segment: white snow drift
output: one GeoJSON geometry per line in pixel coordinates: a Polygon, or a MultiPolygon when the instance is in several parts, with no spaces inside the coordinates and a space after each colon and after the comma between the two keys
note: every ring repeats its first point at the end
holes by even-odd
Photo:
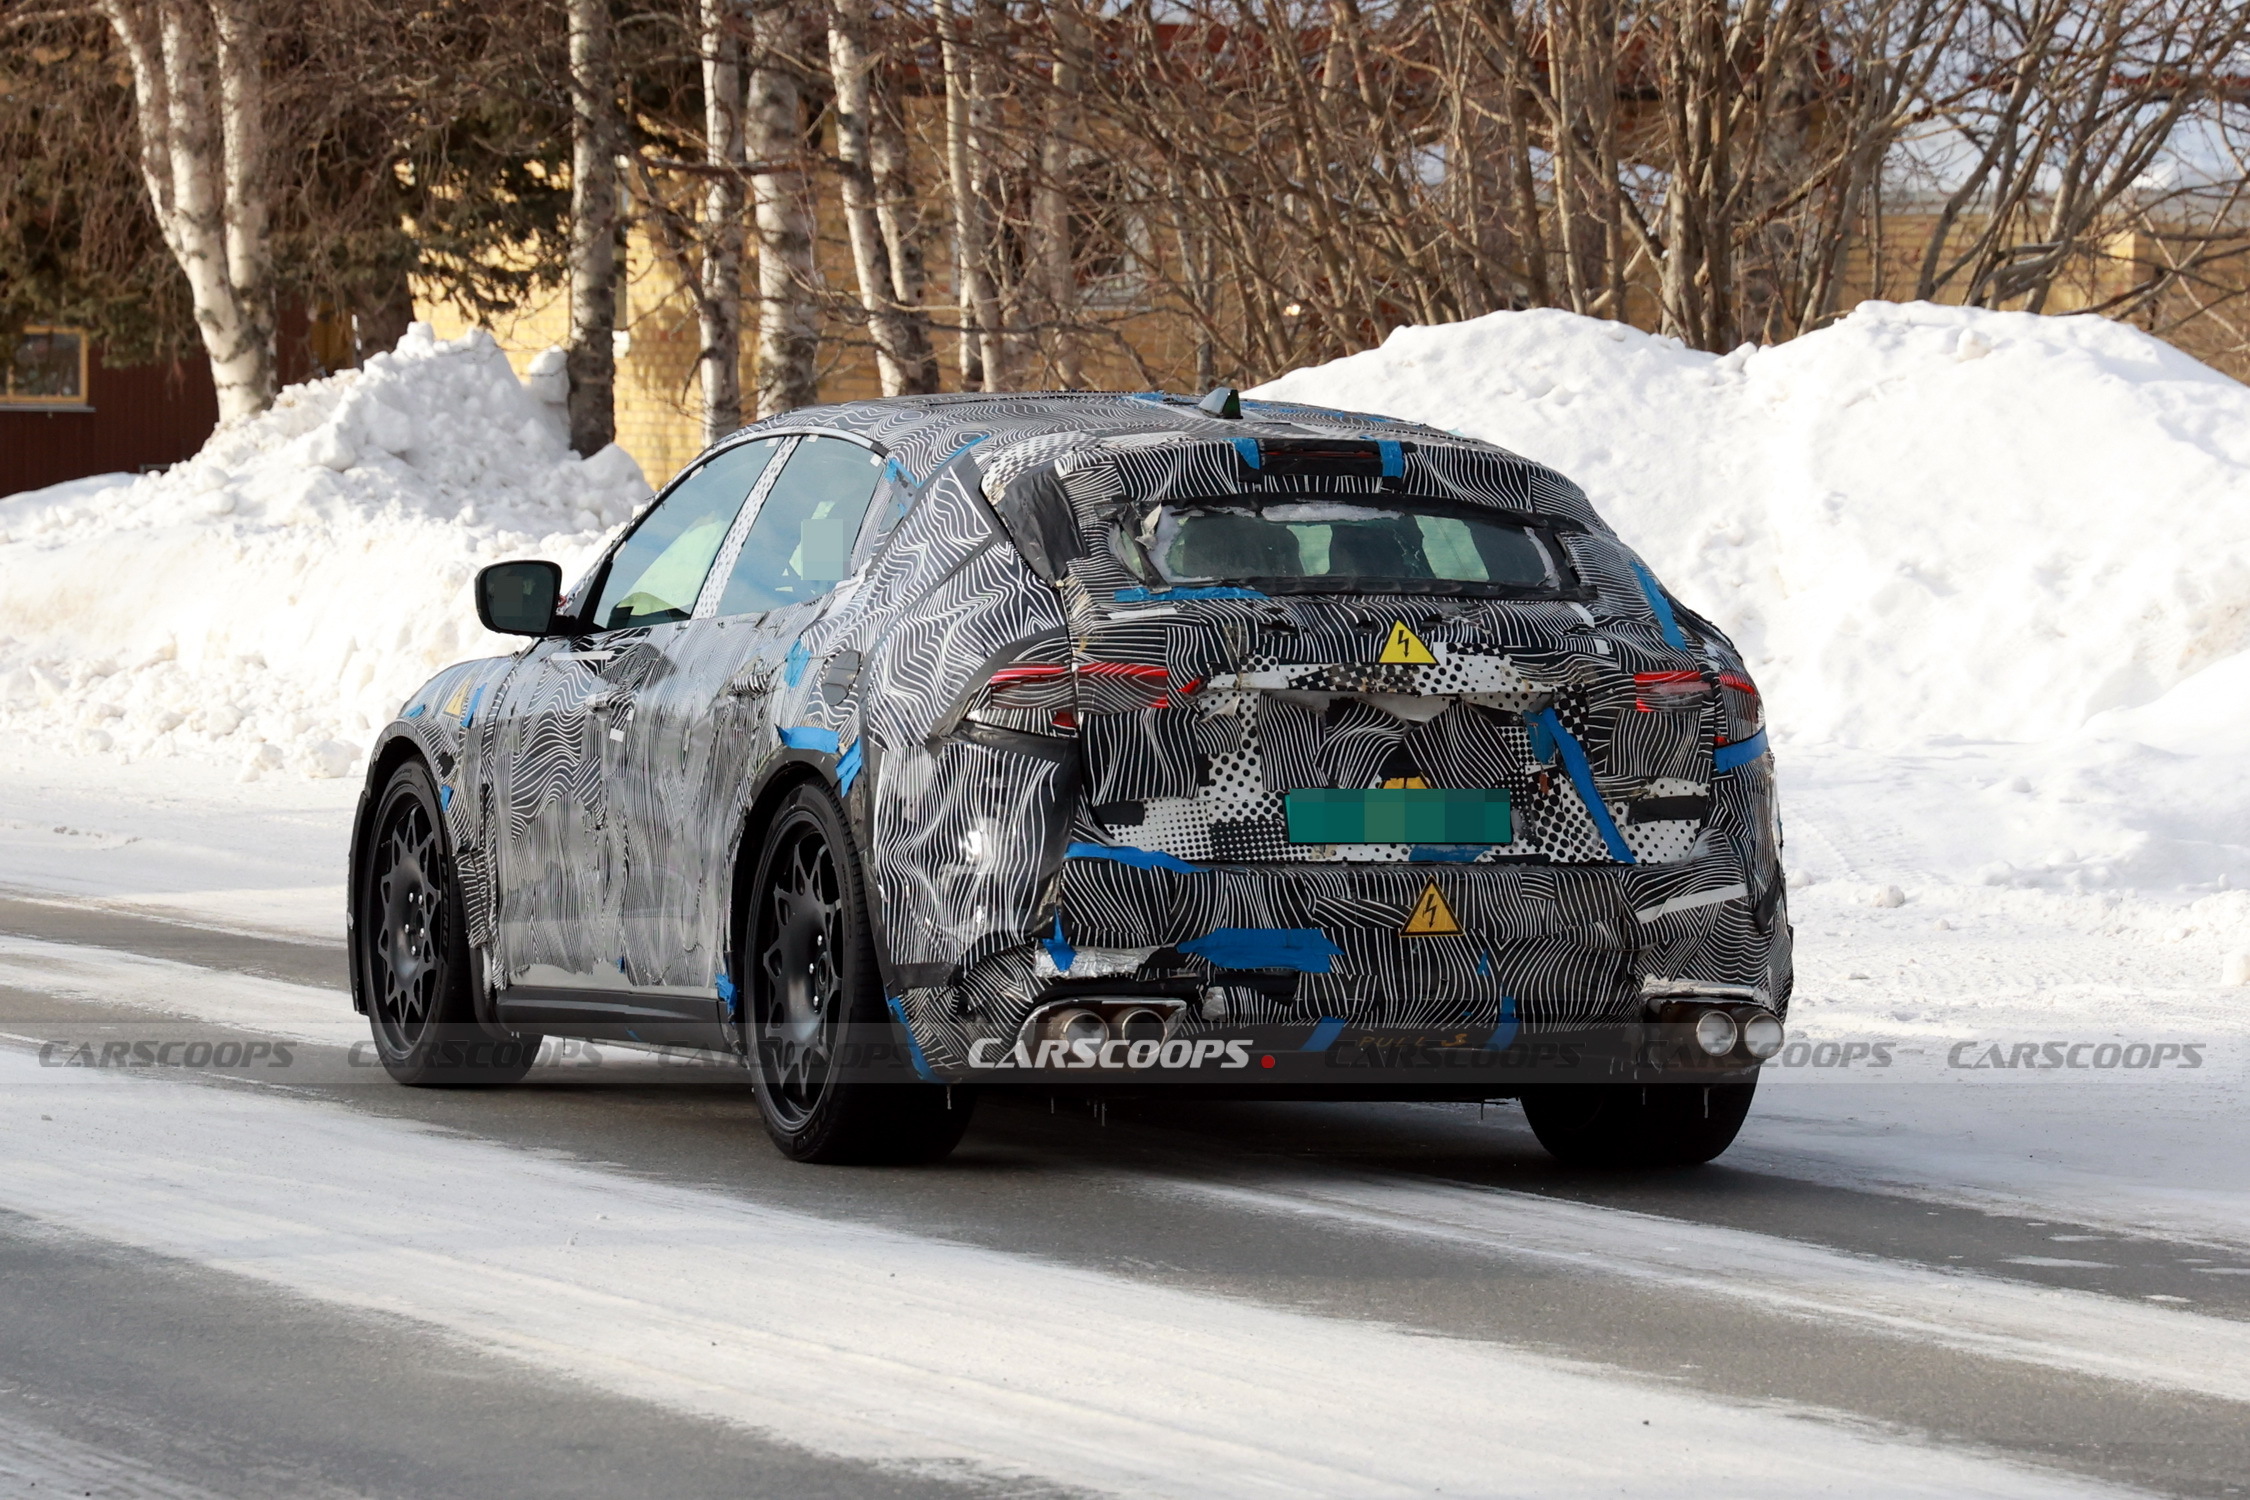
{"type": "MultiPolygon", "coordinates": [[[[1801,877],[1915,889],[1935,883],[2214,891],[2250,858],[2250,391],[2144,334],[2107,321],[1869,303],[1838,325],[1781,346],[1712,357],[1622,326],[1542,310],[1397,332],[1378,350],[1286,376],[1259,394],[1417,418],[1491,440],[1552,463],[1576,479],[1681,597],[1736,635],[1770,698],[1801,877]]],[[[439,665],[498,646],[474,625],[466,583],[481,561],[531,553],[576,563],[648,493],[632,462],[614,448],[582,463],[565,449],[550,374],[521,385],[483,335],[439,345],[423,330],[366,370],[290,390],[270,414],[216,436],[201,456],[161,477],[76,484],[0,501],[0,728],[23,744],[134,756],[214,755],[230,766],[345,772],[403,695],[439,665]]]]}
{"type": "Polygon", "coordinates": [[[520,384],[496,346],[482,333],[440,344],[419,324],[393,353],[347,373],[287,390],[269,413],[217,433],[197,457],[160,476],[82,482],[0,500],[0,730],[36,746],[139,756],[213,754],[239,762],[247,775],[284,767],[320,776],[346,773],[405,694],[439,666],[501,645],[477,625],[467,587],[477,565],[509,555],[544,555],[571,564],[649,493],[634,461],[615,446],[582,461],[568,449],[557,408],[520,384]]]}
{"type": "Polygon", "coordinates": [[[1868,302],[1839,324],[1784,345],[1710,356],[1624,326],[1551,311],[1498,314],[1458,325],[1398,329],[1380,349],[1282,377],[1256,394],[1413,418],[1500,443],[1568,473],[1683,600],[1720,622],[1744,649],[1767,696],[1785,767],[1853,802],[1847,824],[1899,831],[1881,859],[1832,862],[1834,875],[1973,877],[2009,884],[2213,884],[2250,855],[2250,390],[2152,337],[2110,321],[1868,302]]]}

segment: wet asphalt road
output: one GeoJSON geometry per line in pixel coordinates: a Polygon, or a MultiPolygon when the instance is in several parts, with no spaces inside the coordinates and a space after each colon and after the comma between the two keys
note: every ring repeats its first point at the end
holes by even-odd
{"type": "MultiPolygon", "coordinates": [[[[1969,1351],[1853,1322],[1823,1320],[1514,1253],[1468,1236],[1400,1235],[1348,1219],[1285,1212],[1273,1194],[1333,1184],[1402,1184],[1464,1195],[1526,1193],[1601,1210],[1770,1236],[1878,1260],[2093,1293],[2125,1303],[2191,1297],[2199,1314],[2250,1321],[2250,1277],[2212,1277],[2195,1269],[2232,1252],[1812,1183],[1726,1165],[1660,1173],[1574,1173],[1546,1159],[1511,1106],[1133,1102],[1103,1111],[1033,1099],[987,1100],[956,1157],[938,1169],[819,1169],[785,1163],[766,1144],[746,1077],[732,1066],[666,1065],[606,1048],[611,1064],[539,1069],[523,1087],[493,1094],[401,1090],[339,1047],[299,1046],[282,1082],[204,1075],[204,1086],[274,1089],[806,1212],[1035,1256],[1137,1280],[1460,1339],[1492,1340],[1726,1398],[1806,1404],[1878,1427],[2141,1489],[2191,1496],[2250,1492],[2250,1406],[1969,1351]],[[2026,1267],[2022,1256],[2089,1264],[2026,1267]]],[[[9,1215],[0,1219],[0,1449],[50,1477],[88,1475],[120,1495],[861,1495],[1047,1492],[975,1472],[905,1475],[799,1450],[543,1375],[402,1323],[377,1323],[214,1271],[127,1252],[9,1215]]],[[[346,1009],[341,949],[232,934],[40,901],[0,899],[0,933],[106,948],[336,990],[346,1009]]],[[[149,1028],[145,1012],[0,988],[0,1031],[16,1039],[126,1037],[149,1028]]]]}

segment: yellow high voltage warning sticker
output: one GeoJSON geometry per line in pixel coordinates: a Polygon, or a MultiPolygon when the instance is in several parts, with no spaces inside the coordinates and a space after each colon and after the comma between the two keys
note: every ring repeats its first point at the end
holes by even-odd
{"type": "Polygon", "coordinates": [[[1436,660],[1428,646],[1401,621],[1395,621],[1394,626],[1378,659],[1380,664],[1435,664],[1436,660]]]}
{"type": "Polygon", "coordinates": [[[1459,934],[1462,930],[1450,908],[1433,880],[1426,887],[1402,929],[1402,935],[1446,935],[1459,934]]]}

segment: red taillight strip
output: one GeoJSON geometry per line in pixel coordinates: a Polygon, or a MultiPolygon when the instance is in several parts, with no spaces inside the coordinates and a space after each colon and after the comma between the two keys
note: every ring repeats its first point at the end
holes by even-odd
{"type": "Polygon", "coordinates": [[[1658,707],[1682,707],[1709,695],[1709,683],[1701,673],[1694,670],[1635,673],[1636,709],[1642,712],[1654,711],[1658,707]]]}
{"type": "MultiPolygon", "coordinates": [[[[1147,695],[1146,707],[1162,708],[1171,706],[1168,670],[1163,666],[1116,662],[1087,662],[1074,665],[1054,664],[1030,664],[1002,668],[990,674],[985,691],[997,700],[1010,689],[1060,689],[1074,675],[1117,684],[1127,694],[1137,690],[1147,695]]],[[[1182,693],[1191,692],[1202,683],[1200,678],[1179,688],[1182,693]]]]}
{"type": "Polygon", "coordinates": [[[1724,687],[1753,696],[1759,696],[1759,691],[1753,682],[1741,674],[1726,672],[1720,674],[1719,681],[1724,687]]]}

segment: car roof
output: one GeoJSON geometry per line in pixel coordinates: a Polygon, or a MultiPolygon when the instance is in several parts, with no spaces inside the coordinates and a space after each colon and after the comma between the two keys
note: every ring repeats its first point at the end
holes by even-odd
{"type": "MultiPolygon", "coordinates": [[[[1342,439],[1388,451],[1407,485],[1438,479],[1434,493],[1607,531],[1580,489],[1553,469],[1487,442],[1431,426],[1377,415],[1292,403],[1243,399],[1239,419],[1203,411],[1196,398],[1160,392],[1049,392],[1045,393],[968,393],[870,399],[797,408],[748,427],[715,447],[724,447],[778,433],[817,431],[849,434],[882,449],[903,481],[920,488],[957,456],[972,452],[980,488],[1024,547],[1031,531],[1083,523],[1057,486],[1036,482],[1011,502],[1006,496],[1036,472],[1083,463],[1085,446],[1135,450],[1143,482],[1127,481],[1128,488],[1147,496],[1164,487],[1146,475],[1172,453],[1193,472],[1198,451],[1231,468],[1234,452],[1342,439]]],[[[1313,491],[1337,488],[1326,481],[1300,480],[1290,487],[1313,491]]],[[[1341,485],[1342,490],[1372,488],[1371,480],[1341,485]]]]}
{"type": "Polygon", "coordinates": [[[1038,392],[1034,393],[975,393],[877,398],[804,407],[763,420],[722,441],[720,447],[775,432],[814,430],[840,431],[863,437],[892,453],[915,479],[923,479],[948,457],[973,443],[1008,444],[1061,435],[1177,432],[1185,440],[1223,441],[1236,438],[1345,437],[1431,441],[1505,451],[1445,430],[1368,413],[1242,398],[1240,419],[1217,417],[1200,410],[1194,397],[1162,392],[1038,392]]]}

